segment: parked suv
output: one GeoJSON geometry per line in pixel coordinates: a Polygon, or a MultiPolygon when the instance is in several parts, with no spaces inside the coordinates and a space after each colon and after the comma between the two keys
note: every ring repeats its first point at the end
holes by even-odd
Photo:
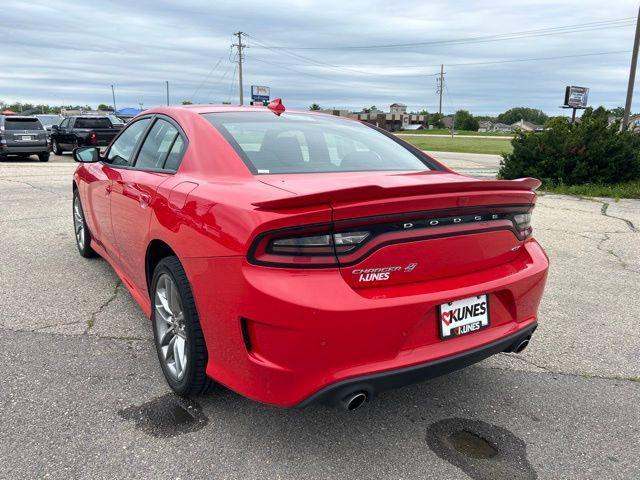
{"type": "Polygon", "coordinates": [[[10,155],[16,155],[26,157],[33,155],[37,155],[40,161],[45,162],[49,160],[49,150],[46,132],[41,122],[36,117],[18,116],[0,116],[0,160],[10,155]]]}
{"type": "Polygon", "coordinates": [[[113,124],[107,116],[72,116],[63,120],[60,125],[56,125],[52,126],[51,139],[51,145],[53,152],[59,155],[66,151],[70,151],[77,147],[84,146],[108,146],[113,139],[122,128],[113,124]]]}

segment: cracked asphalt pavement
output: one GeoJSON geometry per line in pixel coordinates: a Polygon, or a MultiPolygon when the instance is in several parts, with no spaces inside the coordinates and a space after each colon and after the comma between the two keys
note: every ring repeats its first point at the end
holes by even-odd
{"type": "MultiPolygon", "coordinates": [[[[500,354],[467,369],[428,382],[386,393],[355,412],[324,408],[280,409],[251,402],[221,387],[209,395],[186,402],[170,394],[158,366],[149,323],[105,260],[79,257],[74,242],[71,212],[71,175],[75,166],[66,155],[48,163],[8,161],[0,164],[0,359],[4,372],[0,395],[0,478],[24,479],[39,478],[406,478],[462,479],[466,478],[617,479],[640,478],[640,337],[637,330],[640,307],[640,200],[583,199],[542,193],[534,213],[535,235],[551,257],[551,269],[541,309],[539,327],[528,349],[523,354],[500,354]],[[480,458],[447,442],[447,427],[470,431],[490,443],[497,453],[493,458],[480,458]]],[[[489,176],[497,167],[496,159],[458,154],[443,154],[440,159],[468,175],[489,176]]]]}

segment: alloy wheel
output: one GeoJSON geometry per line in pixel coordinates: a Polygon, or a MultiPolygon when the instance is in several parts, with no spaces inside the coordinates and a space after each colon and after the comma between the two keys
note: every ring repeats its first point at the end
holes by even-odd
{"type": "Polygon", "coordinates": [[[81,250],[84,249],[86,236],[85,229],[85,224],[79,197],[77,194],[74,199],[73,206],[74,227],[76,239],[78,246],[81,250]]]}
{"type": "Polygon", "coordinates": [[[177,286],[169,274],[163,273],[157,279],[154,299],[155,315],[156,338],[161,354],[161,358],[168,372],[175,380],[179,381],[183,379],[187,366],[187,338],[183,306],[177,286]]]}

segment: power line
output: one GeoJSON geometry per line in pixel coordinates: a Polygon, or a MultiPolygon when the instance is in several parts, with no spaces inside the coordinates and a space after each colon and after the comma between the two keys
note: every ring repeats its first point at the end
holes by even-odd
{"type": "Polygon", "coordinates": [[[226,68],[223,72],[222,76],[220,76],[216,83],[213,83],[205,93],[204,96],[205,100],[209,97],[213,90],[218,84],[222,84],[226,78],[228,74],[232,71],[232,66],[230,62],[226,67],[226,68]]]}
{"type": "MultiPolygon", "coordinates": [[[[559,60],[569,58],[575,58],[590,57],[612,55],[618,55],[624,53],[629,53],[629,50],[613,50],[615,51],[604,52],[582,53],[578,53],[571,55],[563,55],[547,57],[519,58],[513,58],[497,60],[491,60],[484,62],[446,63],[447,67],[461,67],[485,65],[494,65],[503,63],[534,62],[546,60],[559,60]]],[[[439,68],[440,65],[384,65],[385,68],[439,68]]],[[[431,76],[435,77],[440,76],[440,73],[423,73],[409,74],[403,73],[402,77],[413,76],[431,76]]],[[[371,75],[381,76],[381,72],[371,72],[371,75]]],[[[284,66],[289,64],[273,63],[276,65],[284,66]]],[[[396,72],[390,75],[397,75],[396,72]]]]}
{"type": "Polygon", "coordinates": [[[635,25],[635,17],[626,17],[624,18],[570,25],[514,32],[484,36],[466,37],[462,38],[421,42],[402,43],[394,44],[362,45],[346,45],[319,47],[277,46],[263,47],[275,50],[361,50],[407,48],[429,46],[433,45],[454,44],[482,43],[486,42],[507,40],[574,33],[596,30],[613,28],[617,28],[635,25]]]}
{"type": "Polygon", "coordinates": [[[238,68],[238,64],[237,64],[235,65],[234,66],[233,73],[230,85],[229,97],[228,98],[229,104],[230,102],[234,92],[235,82],[235,78],[238,68]]]}
{"type": "MultiPolygon", "coordinates": [[[[556,56],[531,58],[511,59],[505,59],[492,61],[480,62],[456,63],[446,63],[447,67],[455,67],[476,66],[502,64],[524,62],[531,62],[549,60],[554,60],[572,58],[578,58],[596,56],[602,56],[618,54],[625,54],[629,53],[629,50],[618,50],[620,51],[601,52],[556,56]]],[[[415,68],[436,67],[437,65],[426,66],[414,65],[401,67],[397,66],[393,68],[415,68]]],[[[410,75],[402,75],[405,77],[424,76],[424,74],[412,74],[410,75]]]]}
{"type": "Polygon", "coordinates": [[[274,65],[296,73],[313,77],[326,81],[326,76],[322,76],[299,70],[292,68],[287,64],[284,64],[266,60],[256,57],[252,56],[251,59],[258,62],[270,65],[274,65]]]}
{"type": "Polygon", "coordinates": [[[209,71],[206,76],[199,85],[194,91],[190,97],[195,99],[195,98],[197,94],[205,83],[206,83],[211,75],[218,67],[224,58],[227,54],[226,53],[222,55],[222,56],[209,71]]]}
{"type": "Polygon", "coordinates": [[[253,35],[248,35],[259,47],[267,49],[279,55],[284,54],[297,60],[301,60],[308,63],[317,66],[321,66],[339,70],[347,71],[353,73],[370,75],[374,73],[355,69],[349,67],[336,65],[321,61],[308,57],[297,54],[292,52],[288,52],[287,49],[282,48],[272,47],[258,40],[253,35]]]}

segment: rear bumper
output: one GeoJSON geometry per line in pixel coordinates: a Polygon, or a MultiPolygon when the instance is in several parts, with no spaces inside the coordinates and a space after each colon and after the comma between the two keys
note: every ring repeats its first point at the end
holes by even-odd
{"type": "Polygon", "coordinates": [[[25,154],[32,154],[45,153],[49,152],[49,148],[47,144],[42,145],[22,146],[8,146],[4,145],[0,146],[0,155],[25,154]]]}
{"type": "Polygon", "coordinates": [[[502,338],[492,343],[474,349],[422,364],[394,370],[357,377],[338,382],[322,389],[301,402],[297,407],[303,407],[313,404],[337,405],[347,396],[355,392],[365,392],[370,400],[377,394],[383,391],[421,382],[467,367],[500,352],[511,351],[523,341],[531,336],[538,326],[536,321],[514,334],[502,338]]]}
{"type": "Polygon", "coordinates": [[[182,260],[193,290],[209,354],[207,374],[236,392],[258,401],[280,406],[295,406],[317,401],[333,401],[348,387],[367,381],[372,392],[438,375],[462,367],[505,349],[522,335],[527,336],[537,323],[537,311],[547,277],[548,261],[545,253],[535,240],[528,240],[512,261],[479,271],[430,281],[376,288],[353,289],[344,280],[338,269],[292,270],[251,265],[244,257],[186,258],[182,260]],[[470,334],[442,341],[439,337],[437,307],[444,303],[481,294],[489,294],[491,327],[470,334]]]}

